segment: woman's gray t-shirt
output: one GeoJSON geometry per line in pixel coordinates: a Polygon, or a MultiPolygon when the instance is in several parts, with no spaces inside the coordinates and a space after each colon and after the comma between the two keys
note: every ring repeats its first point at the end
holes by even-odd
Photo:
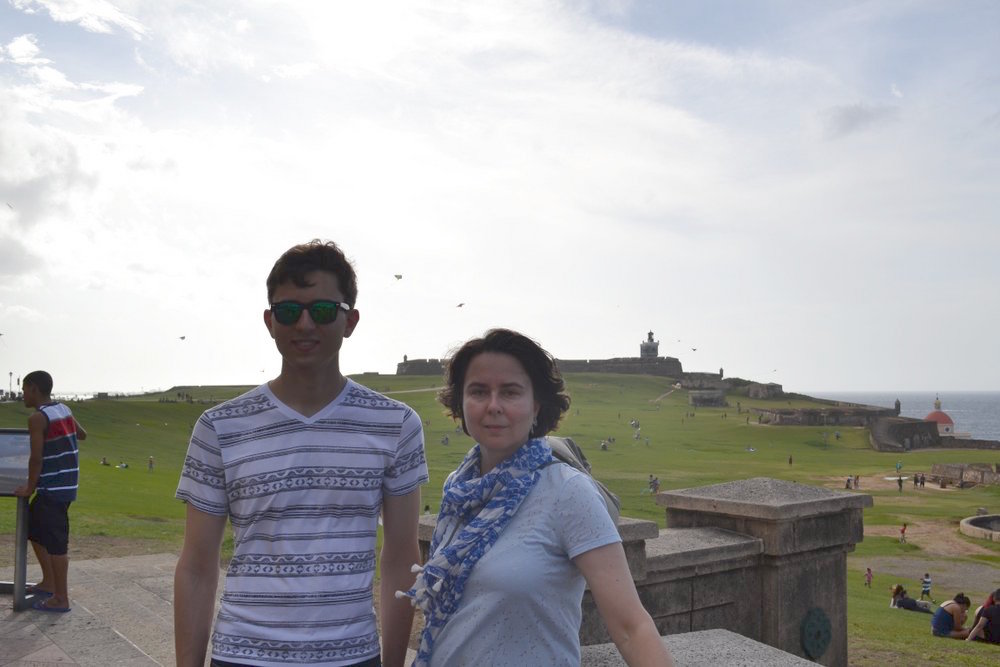
{"type": "Polygon", "coordinates": [[[598,491],[587,476],[565,464],[554,464],[543,469],[540,478],[496,543],[479,561],[468,579],[459,607],[436,639],[431,661],[432,667],[448,667],[462,665],[482,665],[527,667],[531,665],[580,665],[579,631],[585,579],[570,559],[590,550],[620,541],[617,530],[598,491]]]}

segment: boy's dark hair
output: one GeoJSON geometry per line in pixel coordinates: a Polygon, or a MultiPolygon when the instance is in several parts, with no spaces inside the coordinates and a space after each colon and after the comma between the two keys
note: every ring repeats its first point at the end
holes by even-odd
{"type": "Polygon", "coordinates": [[[50,396],[53,386],[53,380],[51,376],[48,372],[42,370],[39,370],[28,373],[23,379],[23,384],[31,385],[35,387],[45,396],[50,396]]]}
{"type": "Polygon", "coordinates": [[[274,265],[266,281],[269,304],[277,287],[289,281],[301,288],[310,287],[311,283],[307,282],[306,274],[316,271],[328,271],[336,276],[345,300],[352,308],[356,305],[357,293],[357,280],[354,268],[342,251],[334,242],[314,239],[308,243],[296,245],[285,252],[274,265]]]}
{"type": "Polygon", "coordinates": [[[451,417],[461,419],[463,431],[468,435],[463,412],[463,392],[465,375],[472,359],[484,352],[507,354],[518,360],[531,381],[534,400],[538,402],[539,408],[535,426],[531,429],[530,438],[540,437],[547,434],[556,428],[562,416],[570,407],[570,398],[564,391],[565,385],[552,356],[534,341],[520,333],[505,329],[491,329],[483,337],[470,340],[460,347],[448,360],[445,374],[446,386],[439,394],[438,399],[448,410],[451,417]]]}

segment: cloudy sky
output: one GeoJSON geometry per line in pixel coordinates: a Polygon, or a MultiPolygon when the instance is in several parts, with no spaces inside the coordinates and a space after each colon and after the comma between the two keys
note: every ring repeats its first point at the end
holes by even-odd
{"type": "Polygon", "coordinates": [[[0,372],[10,380],[38,367],[54,373],[58,392],[145,390],[181,384],[257,383],[275,375],[281,363],[262,323],[266,273],[286,247],[318,236],[342,244],[359,271],[361,324],[342,352],[345,372],[393,372],[401,358],[436,357],[493,325],[522,329],[562,359],[634,356],[649,329],[684,367],[781,383],[789,390],[999,390],[1000,270],[1000,4],[990,0],[829,2],[714,0],[594,0],[354,2],[59,0],[0,0],[0,372]]]}

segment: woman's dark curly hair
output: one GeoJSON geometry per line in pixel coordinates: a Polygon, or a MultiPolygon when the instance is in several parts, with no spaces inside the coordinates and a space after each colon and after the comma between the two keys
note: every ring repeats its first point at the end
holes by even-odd
{"type": "Polygon", "coordinates": [[[463,431],[468,435],[463,412],[463,393],[465,377],[469,365],[476,356],[485,352],[507,354],[517,359],[530,378],[534,399],[540,406],[530,437],[542,437],[556,428],[563,414],[569,410],[570,398],[565,392],[565,385],[552,356],[534,341],[520,333],[505,329],[491,329],[483,337],[470,340],[455,351],[447,362],[445,373],[446,387],[438,394],[438,399],[448,410],[450,416],[461,420],[463,431]]]}

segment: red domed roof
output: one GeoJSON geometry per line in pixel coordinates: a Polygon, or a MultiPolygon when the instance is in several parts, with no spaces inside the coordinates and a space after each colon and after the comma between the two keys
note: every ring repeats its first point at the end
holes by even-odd
{"type": "Polygon", "coordinates": [[[935,410],[927,415],[924,419],[926,421],[933,421],[941,425],[953,425],[954,423],[948,414],[940,410],[935,410]]]}

